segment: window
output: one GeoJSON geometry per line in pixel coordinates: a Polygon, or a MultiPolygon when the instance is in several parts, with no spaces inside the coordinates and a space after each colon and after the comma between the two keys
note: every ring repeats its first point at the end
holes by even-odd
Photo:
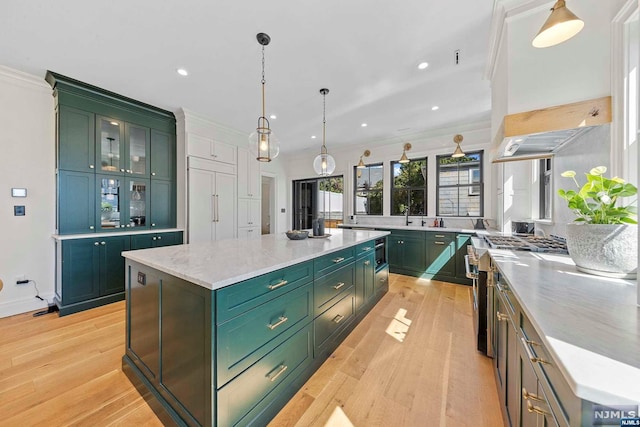
{"type": "Polygon", "coordinates": [[[319,178],[293,181],[293,229],[308,229],[312,228],[312,220],[321,217],[325,218],[325,227],[335,228],[343,220],[343,189],[344,181],[342,176],[319,178]]]}
{"type": "Polygon", "coordinates": [[[539,166],[540,174],[539,178],[540,184],[540,197],[539,204],[540,208],[539,217],[541,219],[551,219],[552,215],[552,177],[551,158],[539,159],[539,166]]]}
{"type": "Polygon", "coordinates": [[[381,163],[368,165],[362,169],[354,168],[354,182],[356,183],[354,191],[354,213],[357,215],[383,215],[383,166],[381,163]]]}
{"type": "Polygon", "coordinates": [[[392,177],[391,194],[391,215],[404,215],[408,206],[410,215],[426,215],[427,185],[427,158],[421,159],[412,159],[407,163],[391,162],[392,177]]]}
{"type": "Polygon", "coordinates": [[[466,153],[463,157],[453,158],[449,155],[437,156],[437,199],[436,216],[472,216],[476,217],[483,216],[483,188],[482,151],[466,153]]]}

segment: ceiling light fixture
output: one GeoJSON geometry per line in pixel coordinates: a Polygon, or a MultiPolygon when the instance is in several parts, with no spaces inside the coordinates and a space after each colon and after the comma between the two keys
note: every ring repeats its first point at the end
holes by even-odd
{"type": "Polygon", "coordinates": [[[458,134],[454,136],[453,140],[456,145],[457,145],[455,150],[451,157],[456,158],[462,157],[466,154],[461,150],[460,145],[463,139],[463,135],[458,134]]]}
{"type": "Polygon", "coordinates": [[[250,148],[258,161],[263,162],[269,162],[279,154],[279,142],[271,130],[269,122],[265,115],[265,66],[264,47],[270,43],[270,37],[264,33],[258,33],[256,36],[258,42],[262,47],[262,77],[261,81],[262,93],[262,114],[258,119],[258,124],[255,132],[252,133],[249,138],[250,142],[250,148]]]}
{"type": "Polygon", "coordinates": [[[366,168],[366,166],[364,162],[363,161],[363,156],[365,157],[369,157],[371,153],[368,149],[364,151],[363,155],[360,156],[360,159],[358,164],[355,168],[362,169],[366,168]]]}
{"type": "Polygon", "coordinates": [[[425,69],[430,65],[426,62],[423,62],[419,64],[418,67],[421,70],[425,69]]]}
{"type": "Polygon", "coordinates": [[[323,96],[323,135],[322,139],[323,141],[320,154],[314,159],[313,168],[318,175],[325,176],[331,175],[334,171],[336,166],[334,158],[328,154],[326,146],[326,96],[329,92],[328,88],[323,88],[319,91],[323,96]]]}
{"type": "Polygon", "coordinates": [[[439,106],[434,106],[430,109],[433,111],[435,111],[439,110],[439,106]]]}
{"type": "Polygon", "coordinates": [[[367,123],[363,123],[362,122],[361,127],[366,127],[369,125],[367,123]]]}
{"type": "Polygon", "coordinates": [[[317,136],[313,135],[312,134],[311,139],[316,139],[316,137],[317,136]]]}
{"type": "Polygon", "coordinates": [[[565,0],[558,0],[551,9],[551,13],[532,42],[532,45],[537,48],[543,48],[553,46],[563,42],[571,38],[581,31],[584,26],[584,22],[574,14],[566,7],[565,0]]]}
{"type": "Polygon", "coordinates": [[[406,155],[406,151],[410,151],[410,150],[412,147],[413,146],[409,143],[405,143],[403,147],[403,152],[401,158],[397,161],[402,164],[408,163],[411,161],[410,160],[406,155]]]}
{"type": "Polygon", "coordinates": [[[273,114],[269,116],[271,117],[269,118],[273,119],[277,119],[277,116],[274,114],[273,114]]]}
{"type": "Polygon", "coordinates": [[[184,76],[188,76],[188,74],[189,74],[187,70],[183,68],[179,68],[176,70],[179,75],[184,76]]]}

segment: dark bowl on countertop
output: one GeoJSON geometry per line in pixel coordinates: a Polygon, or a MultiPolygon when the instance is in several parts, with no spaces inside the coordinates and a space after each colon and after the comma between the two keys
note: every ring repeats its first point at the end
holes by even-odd
{"type": "Polygon", "coordinates": [[[289,239],[294,240],[302,240],[308,238],[308,236],[309,232],[304,230],[290,230],[285,233],[289,239]]]}

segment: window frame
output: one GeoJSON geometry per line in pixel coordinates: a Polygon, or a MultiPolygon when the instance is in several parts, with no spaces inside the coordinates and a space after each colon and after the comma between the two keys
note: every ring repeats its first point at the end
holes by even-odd
{"type": "Polygon", "coordinates": [[[380,216],[384,216],[384,162],[379,162],[377,163],[365,164],[366,168],[359,169],[354,165],[353,182],[353,215],[380,216]],[[363,190],[358,188],[358,178],[357,174],[359,170],[368,170],[372,167],[382,167],[382,188],[378,189],[371,189],[363,190]],[[365,213],[357,212],[357,194],[363,192],[367,193],[367,200],[369,200],[368,195],[373,192],[380,193],[381,203],[380,201],[381,212],[372,214],[367,212],[365,213]]]}
{"type": "Polygon", "coordinates": [[[425,216],[428,215],[428,162],[428,156],[424,157],[416,158],[410,158],[408,163],[423,161],[425,166],[424,176],[423,174],[424,182],[424,188],[415,186],[407,187],[395,187],[394,166],[397,164],[402,164],[398,161],[390,161],[390,178],[391,176],[390,185],[390,202],[389,209],[390,216],[404,216],[406,213],[394,213],[393,210],[394,192],[398,189],[407,190],[409,199],[408,202],[408,206],[412,205],[410,197],[412,191],[423,190],[423,197],[424,211],[422,214],[416,213],[413,214],[409,213],[409,215],[421,215],[425,216]]]}
{"type": "MultiPolygon", "coordinates": [[[[471,171],[475,169],[479,169],[479,182],[475,182],[467,184],[441,185],[440,180],[441,164],[439,159],[446,158],[450,158],[451,154],[436,155],[436,192],[435,196],[436,208],[436,217],[463,218],[480,218],[484,217],[485,192],[484,189],[484,150],[468,151],[464,157],[472,155],[479,155],[477,168],[468,168],[469,177],[472,178],[471,171]],[[459,215],[460,211],[460,205],[458,199],[457,210],[457,215],[444,214],[440,212],[440,188],[458,188],[458,195],[461,189],[466,187],[468,196],[479,196],[479,215],[475,216],[468,215],[464,216],[459,215]],[[476,193],[472,187],[479,186],[479,192],[476,193]]],[[[458,165],[457,170],[459,175],[460,169],[458,165]]],[[[455,163],[459,165],[463,163],[455,163]]]]}
{"type": "Polygon", "coordinates": [[[544,158],[539,160],[539,198],[539,219],[546,220],[552,220],[553,210],[553,158],[544,158]],[[547,206],[547,201],[546,197],[549,193],[549,206],[547,206]],[[549,216],[547,216],[547,212],[549,212],[549,216]]]}

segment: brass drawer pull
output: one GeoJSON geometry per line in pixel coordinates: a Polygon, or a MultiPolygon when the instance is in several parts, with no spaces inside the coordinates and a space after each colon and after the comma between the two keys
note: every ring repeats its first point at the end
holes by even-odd
{"type": "Polygon", "coordinates": [[[536,394],[530,393],[523,386],[522,391],[522,397],[526,400],[531,400],[538,401],[546,403],[546,401],[541,397],[536,394]]]}
{"type": "Polygon", "coordinates": [[[438,238],[444,238],[445,236],[446,235],[442,235],[436,234],[435,237],[438,238]]]}
{"type": "Polygon", "coordinates": [[[527,411],[531,413],[535,413],[544,416],[551,415],[549,412],[545,411],[541,408],[532,404],[531,401],[527,401],[527,411]]]}
{"type": "Polygon", "coordinates": [[[341,315],[337,315],[334,319],[332,319],[333,322],[337,324],[341,322],[344,318],[345,317],[341,315]]]}
{"type": "Polygon", "coordinates": [[[435,241],[434,243],[437,245],[443,245],[446,243],[439,241],[435,241]]]}
{"type": "Polygon", "coordinates": [[[530,344],[537,345],[541,345],[537,343],[536,342],[527,340],[523,337],[521,337],[521,340],[525,348],[526,353],[531,362],[535,363],[546,364],[551,364],[547,360],[534,356],[529,345],[530,344]]]}
{"type": "Polygon", "coordinates": [[[268,287],[270,290],[274,290],[287,284],[289,282],[286,280],[281,280],[281,281],[273,285],[269,285],[268,287]]]}
{"type": "Polygon", "coordinates": [[[370,262],[371,261],[368,260],[364,261],[364,265],[368,266],[369,264],[370,266],[370,262]]]}
{"type": "Polygon", "coordinates": [[[500,321],[507,321],[509,318],[509,316],[505,314],[503,314],[498,311],[496,312],[496,316],[499,322],[500,321]]]}
{"type": "Polygon", "coordinates": [[[363,251],[369,251],[373,248],[369,247],[365,247],[364,246],[363,251]]]}
{"type": "Polygon", "coordinates": [[[343,257],[339,257],[335,259],[333,259],[334,264],[335,263],[339,263],[345,260],[345,258],[343,257]]]}
{"type": "Polygon", "coordinates": [[[279,321],[273,324],[268,324],[267,326],[270,330],[274,330],[274,329],[288,321],[288,318],[283,316],[279,316],[279,321]]]}
{"type": "Polygon", "coordinates": [[[339,283],[333,286],[333,287],[335,290],[339,290],[341,288],[345,285],[345,282],[339,282],[339,283]]]}
{"type": "Polygon", "coordinates": [[[270,382],[274,382],[279,376],[287,370],[288,366],[284,365],[280,365],[279,368],[278,372],[270,376],[268,374],[267,378],[268,378],[270,382]]]}

